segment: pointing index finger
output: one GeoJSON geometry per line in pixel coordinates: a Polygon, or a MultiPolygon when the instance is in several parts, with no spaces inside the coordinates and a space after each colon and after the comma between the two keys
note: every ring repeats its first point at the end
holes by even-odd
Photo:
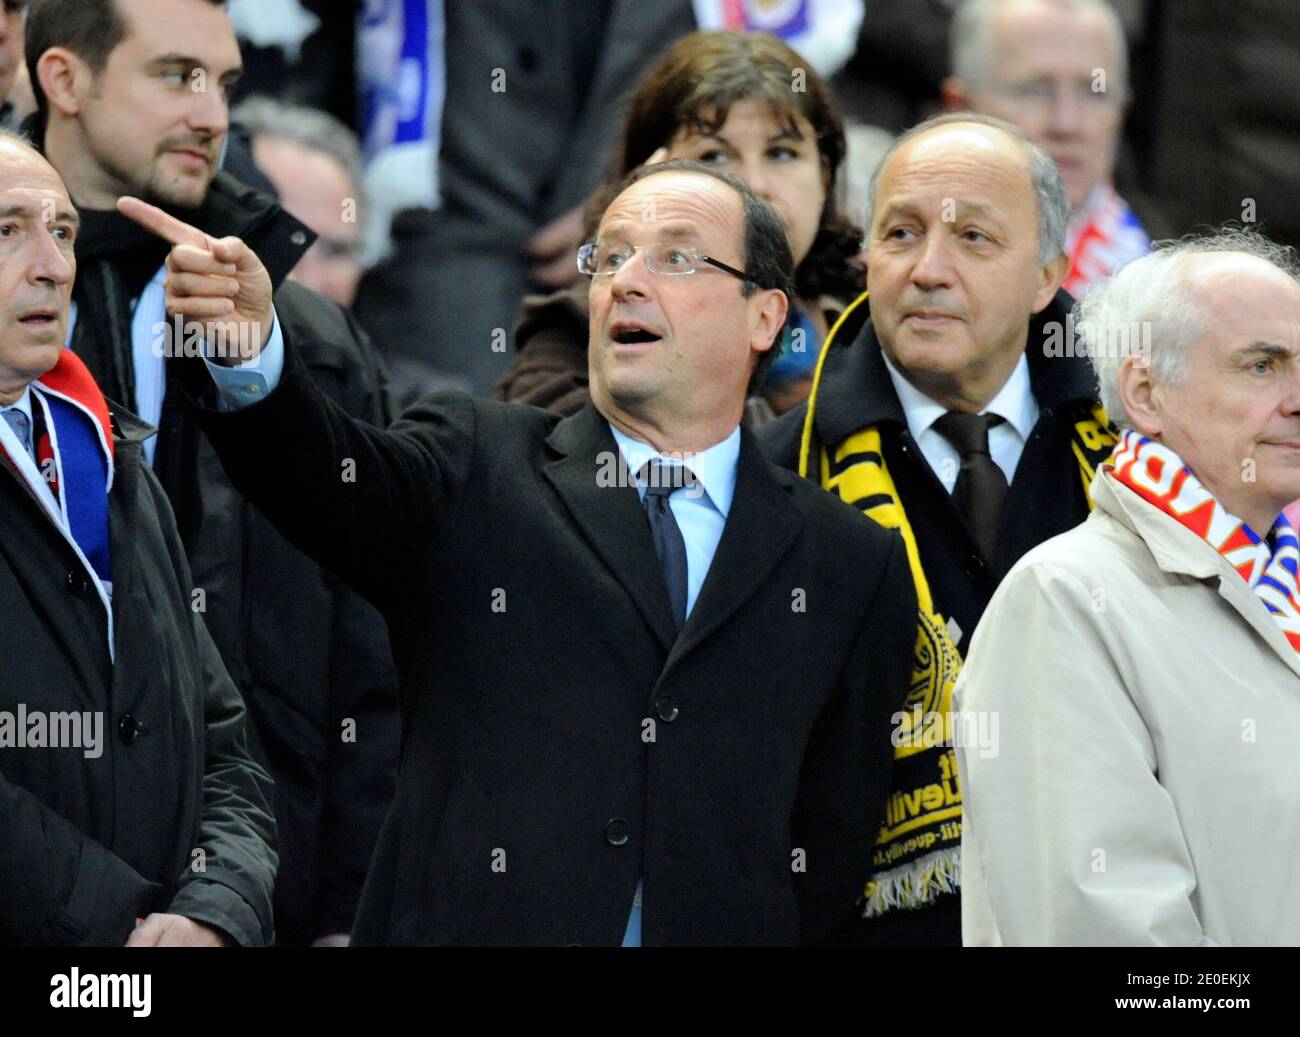
{"type": "Polygon", "coordinates": [[[133,197],[125,196],[118,199],[117,208],[120,213],[174,246],[190,245],[207,250],[212,247],[212,240],[201,231],[172,216],[155,206],[133,197]]]}

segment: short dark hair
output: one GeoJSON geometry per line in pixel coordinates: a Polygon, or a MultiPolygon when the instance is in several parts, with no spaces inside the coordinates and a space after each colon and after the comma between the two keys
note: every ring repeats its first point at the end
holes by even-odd
{"type": "MultiPolygon", "coordinates": [[[[111,54],[127,36],[127,21],[118,8],[116,0],[31,0],[27,8],[25,28],[25,57],[32,89],[42,120],[47,115],[48,101],[39,82],[37,67],[40,57],[51,48],[63,47],[82,57],[96,75],[103,70],[111,54]]],[[[226,0],[205,0],[215,6],[225,6],[226,0]]]]}
{"type": "MultiPolygon", "coordinates": [[[[773,207],[755,195],[745,182],[732,175],[693,160],[673,159],[659,163],[638,166],[602,193],[597,208],[592,210],[589,227],[595,230],[611,203],[632,185],[654,175],[673,172],[705,175],[723,182],[740,196],[743,211],[744,237],[742,248],[746,278],[741,284],[742,297],[749,298],[758,290],[777,290],[782,292],[791,306],[794,298],[794,263],[784,222],[773,207]]],[[[760,388],[768,370],[780,352],[784,324],[777,334],[771,348],[760,355],[750,379],[749,392],[755,392],[760,388]]]]}

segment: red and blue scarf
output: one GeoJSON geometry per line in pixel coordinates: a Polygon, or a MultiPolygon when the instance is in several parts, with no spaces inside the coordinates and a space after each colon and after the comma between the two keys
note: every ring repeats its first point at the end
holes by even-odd
{"type": "MultiPolygon", "coordinates": [[[[107,402],[83,362],[69,350],[64,350],[56,367],[31,384],[34,439],[39,479],[49,487],[58,511],[51,517],[65,537],[71,540],[104,589],[112,588],[108,495],[113,481],[114,444],[107,402]]],[[[51,505],[25,465],[16,462],[0,445],[0,451],[48,511],[51,505]]]]}
{"type": "Polygon", "coordinates": [[[1300,653],[1300,593],[1297,573],[1300,566],[1300,541],[1285,515],[1278,515],[1266,541],[1240,519],[1228,512],[1186,467],[1174,451],[1134,431],[1126,429],[1117,444],[1107,470],[1117,480],[1200,537],[1223,556],[1254,591],[1281,628],[1292,648],[1300,653]]]}

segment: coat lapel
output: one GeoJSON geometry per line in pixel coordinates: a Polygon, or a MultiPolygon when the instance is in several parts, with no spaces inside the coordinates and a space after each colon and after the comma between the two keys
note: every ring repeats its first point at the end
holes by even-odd
{"type": "MultiPolygon", "coordinates": [[[[742,428],[735,494],[723,533],[698,598],[672,654],[668,665],[710,636],[757,591],[787,551],[802,528],[802,516],[791,503],[774,470],[762,456],[752,432],[742,428]]],[[[781,472],[781,478],[796,478],[781,472]]]]}
{"type": "Polygon", "coordinates": [[[643,507],[604,417],[589,402],[582,410],[558,423],[546,443],[562,457],[544,467],[544,474],[562,498],[580,529],[637,607],[667,653],[676,638],[671,608],[643,507]]]}

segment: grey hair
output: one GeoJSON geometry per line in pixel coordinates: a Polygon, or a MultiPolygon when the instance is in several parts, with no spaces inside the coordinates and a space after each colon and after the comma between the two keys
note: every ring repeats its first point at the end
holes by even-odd
{"type": "Polygon", "coordinates": [[[1204,253],[1231,252],[1262,259],[1300,284],[1300,258],[1292,247],[1273,242],[1258,231],[1227,227],[1213,232],[1156,242],[1151,253],[1133,260],[1105,280],[1093,284],[1073,309],[1072,318],[1080,339],[1078,348],[1089,355],[1097,376],[1101,400],[1110,418],[1121,427],[1132,427],[1118,392],[1118,376],[1124,359],[1136,350],[1113,348],[1118,337],[1131,344],[1133,333],[1143,333],[1151,379],[1157,383],[1176,384],[1186,376],[1187,351],[1206,331],[1209,319],[1199,301],[1190,274],[1190,258],[1204,253]]]}
{"type": "Polygon", "coordinates": [[[261,95],[248,98],[231,112],[231,120],[248,128],[255,137],[263,135],[278,138],[333,158],[342,166],[359,195],[363,187],[362,152],[356,135],[338,119],[325,111],[304,106],[289,105],[261,95]]]}
{"type": "Polygon", "coordinates": [[[901,147],[922,134],[943,126],[967,123],[988,126],[999,130],[1013,138],[1020,147],[1029,168],[1038,210],[1039,245],[1037,259],[1040,265],[1047,265],[1064,251],[1070,215],[1069,203],[1059,170],[1050,156],[1010,122],[992,116],[963,112],[935,116],[914,126],[897,138],[881,158],[872,174],[868,190],[868,210],[870,221],[874,225],[874,211],[878,183],[885,165],[901,147]]]}
{"type": "MultiPolygon", "coordinates": [[[[999,10],[1008,0],[963,0],[952,18],[949,42],[949,67],[953,76],[965,82],[972,91],[983,84],[992,67],[996,51],[995,18],[999,10]]],[[[1040,0],[1053,6],[1068,10],[1096,10],[1102,13],[1110,27],[1116,48],[1115,67],[1112,72],[1116,93],[1122,100],[1128,95],[1128,58],[1127,37],[1122,21],[1108,0],[1040,0]]]]}

